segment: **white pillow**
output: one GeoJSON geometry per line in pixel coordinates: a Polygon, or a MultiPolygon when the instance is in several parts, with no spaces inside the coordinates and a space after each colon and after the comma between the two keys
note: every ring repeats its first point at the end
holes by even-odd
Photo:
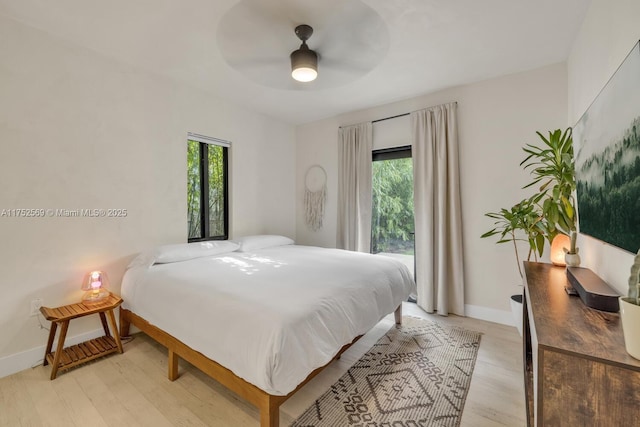
{"type": "Polygon", "coordinates": [[[218,241],[209,241],[167,245],[161,246],[156,249],[154,255],[154,263],[168,263],[184,261],[196,258],[211,256],[235,251],[239,248],[239,244],[235,242],[227,240],[222,240],[218,241]]]}
{"type": "Polygon", "coordinates": [[[147,268],[154,264],[155,257],[153,249],[148,251],[142,252],[136,257],[131,261],[127,267],[127,269],[130,269],[138,267],[142,267],[147,268]]]}
{"type": "Polygon", "coordinates": [[[278,235],[255,235],[251,236],[245,236],[232,240],[240,245],[238,252],[249,252],[270,247],[287,245],[291,245],[295,243],[291,238],[278,235]]]}

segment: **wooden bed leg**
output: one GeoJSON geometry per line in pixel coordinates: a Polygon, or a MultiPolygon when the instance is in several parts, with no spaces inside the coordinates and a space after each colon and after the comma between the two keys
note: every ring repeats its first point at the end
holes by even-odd
{"type": "Polygon", "coordinates": [[[120,331],[119,333],[120,337],[128,337],[130,334],[130,321],[124,309],[120,308],[119,310],[120,320],[120,331]]]}
{"type": "Polygon", "coordinates": [[[279,427],[279,410],[280,402],[273,398],[275,396],[268,396],[266,404],[260,409],[260,427],[279,427]]]}
{"type": "Polygon", "coordinates": [[[397,308],[394,313],[395,319],[395,323],[398,327],[399,326],[402,324],[402,304],[400,304],[397,308]]]}
{"type": "Polygon", "coordinates": [[[179,356],[173,351],[169,349],[168,352],[168,379],[171,381],[175,381],[178,377],[178,368],[179,356]]]}

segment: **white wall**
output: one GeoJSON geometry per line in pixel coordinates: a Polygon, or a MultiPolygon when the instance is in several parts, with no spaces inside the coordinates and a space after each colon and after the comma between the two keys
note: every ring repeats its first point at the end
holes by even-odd
{"type": "MultiPolygon", "coordinates": [[[[568,103],[569,125],[574,126],[640,38],[640,2],[636,0],[593,0],[568,59],[568,103]]],[[[633,262],[633,254],[619,249],[587,236],[580,236],[578,241],[583,266],[590,268],[622,293],[626,294],[630,268],[633,262]]]]}
{"type": "MultiPolygon", "coordinates": [[[[81,295],[79,288],[83,274],[91,269],[105,269],[111,277],[113,291],[118,292],[126,264],[138,252],[158,244],[186,242],[186,135],[190,131],[231,141],[231,236],[258,233],[279,233],[295,238],[295,148],[293,127],[238,107],[228,102],[104,57],[8,19],[0,19],[0,209],[25,208],[124,208],[128,213],[127,218],[18,218],[0,217],[1,258],[0,291],[0,359],[46,344],[46,331],[39,329],[37,319],[29,316],[29,301],[40,296],[48,307],[77,301],[81,295]]],[[[73,336],[100,327],[98,316],[72,322],[69,334],[73,336]]]]}
{"type": "Polygon", "coordinates": [[[491,227],[493,221],[484,217],[484,213],[511,206],[529,194],[520,187],[528,182],[529,177],[518,165],[525,156],[521,148],[525,143],[536,143],[538,139],[535,132],[567,127],[567,95],[566,68],[563,63],[532,71],[506,76],[374,108],[347,114],[298,127],[296,131],[297,153],[297,239],[299,243],[336,247],[337,183],[337,138],[338,126],[383,118],[451,101],[458,101],[458,108],[466,290],[466,303],[470,306],[467,314],[500,320],[509,309],[509,296],[518,291],[514,286],[521,283],[517,270],[512,248],[507,245],[495,245],[494,240],[480,239],[480,235],[491,227]],[[308,166],[318,163],[328,172],[328,200],[324,229],[314,233],[305,227],[303,215],[303,178],[308,166]]]}

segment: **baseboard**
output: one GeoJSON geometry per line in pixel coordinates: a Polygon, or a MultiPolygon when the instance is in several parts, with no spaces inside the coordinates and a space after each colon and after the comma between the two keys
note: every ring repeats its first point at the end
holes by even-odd
{"type": "Polygon", "coordinates": [[[469,305],[465,305],[465,316],[473,318],[516,327],[515,322],[511,311],[506,311],[489,308],[481,306],[469,305]]]}
{"type": "MultiPolygon", "coordinates": [[[[45,345],[28,350],[0,358],[0,378],[2,378],[32,367],[42,363],[45,350],[45,345]]],[[[74,336],[70,336],[65,339],[65,346],[73,345],[95,338],[99,337],[104,335],[104,330],[101,328],[74,336]]]]}

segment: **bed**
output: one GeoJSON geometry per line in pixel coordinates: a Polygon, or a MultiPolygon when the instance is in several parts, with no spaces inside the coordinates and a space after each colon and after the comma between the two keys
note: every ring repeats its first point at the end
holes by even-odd
{"type": "Polygon", "coordinates": [[[235,241],[211,242],[165,246],[140,256],[130,264],[122,283],[121,335],[128,336],[131,323],[169,349],[169,378],[174,381],[178,376],[178,359],[183,358],[259,408],[262,427],[278,426],[279,405],[386,315],[395,311],[397,323],[401,318],[401,304],[416,287],[407,266],[396,260],[381,256],[331,249],[294,245],[292,240],[281,236],[249,236],[235,241]]]}

